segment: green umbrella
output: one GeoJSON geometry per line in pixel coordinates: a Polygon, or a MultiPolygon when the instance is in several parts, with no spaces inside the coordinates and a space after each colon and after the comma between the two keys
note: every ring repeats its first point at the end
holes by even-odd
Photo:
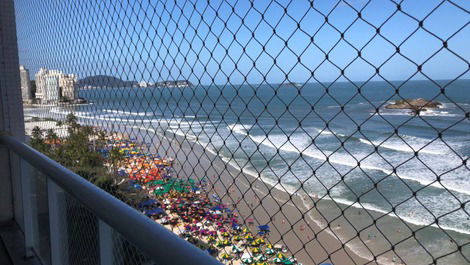
{"type": "Polygon", "coordinates": [[[269,248],[267,248],[265,252],[267,255],[274,255],[275,253],[275,251],[273,249],[269,248]]]}
{"type": "Polygon", "coordinates": [[[239,253],[243,252],[243,249],[240,247],[236,245],[233,245],[232,247],[232,251],[235,253],[239,253]]]}
{"type": "Polygon", "coordinates": [[[257,258],[257,260],[261,262],[269,260],[268,259],[268,257],[264,255],[259,255],[255,258],[257,258]]]}

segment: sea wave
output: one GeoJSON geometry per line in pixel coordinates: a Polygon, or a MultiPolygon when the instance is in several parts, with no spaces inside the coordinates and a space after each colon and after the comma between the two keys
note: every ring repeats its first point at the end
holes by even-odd
{"type": "Polygon", "coordinates": [[[366,139],[353,135],[349,135],[336,132],[329,130],[324,130],[316,129],[319,133],[327,135],[334,135],[340,138],[346,138],[359,141],[362,143],[375,147],[387,149],[402,152],[414,153],[416,151],[421,154],[441,155],[447,153],[442,151],[443,149],[447,149],[447,147],[443,145],[434,148],[436,141],[421,138],[412,136],[404,135],[400,135],[401,140],[397,137],[389,138],[383,141],[366,139]],[[432,146],[433,148],[429,147],[432,146]]]}
{"type": "MultiPolygon", "coordinates": [[[[470,234],[470,231],[458,228],[440,224],[439,226],[434,223],[434,219],[429,221],[411,217],[404,214],[400,215],[395,213],[391,211],[387,211],[369,203],[359,203],[355,202],[345,199],[337,197],[333,197],[331,198],[326,196],[322,199],[333,201],[347,207],[353,207],[358,209],[362,209],[379,213],[386,214],[391,217],[397,218],[398,217],[405,222],[420,226],[430,226],[436,228],[440,228],[464,234],[470,234]]],[[[240,168],[234,161],[234,160],[227,157],[222,157],[222,160],[241,172],[249,175],[255,178],[262,177],[263,181],[273,187],[281,191],[286,191],[286,187],[288,192],[293,193],[297,191],[297,188],[292,188],[288,186],[280,186],[277,180],[271,179],[267,177],[263,174],[251,169],[244,168],[240,168]]],[[[307,209],[311,209],[312,205],[305,205],[307,209]]],[[[309,196],[315,196],[315,194],[309,193],[309,196]]],[[[304,205],[306,202],[304,200],[304,205]]]]}
{"type": "Polygon", "coordinates": [[[231,131],[235,133],[241,134],[246,136],[248,135],[247,131],[251,129],[253,127],[251,125],[247,125],[234,123],[227,126],[230,132],[231,131]]]}
{"type": "Polygon", "coordinates": [[[295,153],[301,156],[306,156],[317,160],[326,161],[332,164],[336,164],[346,166],[352,168],[358,168],[362,170],[372,170],[379,171],[387,175],[393,175],[399,178],[416,182],[424,186],[430,186],[439,189],[443,189],[450,190],[464,194],[470,195],[470,190],[460,187],[457,185],[448,185],[444,186],[435,179],[425,179],[398,173],[394,173],[393,168],[385,168],[368,164],[355,157],[348,154],[342,154],[338,152],[330,154],[328,154],[319,150],[312,150],[312,147],[306,149],[304,144],[300,143],[293,144],[290,139],[285,135],[256,136],[249,134],[245,131],[246,126],[238,124],[234,124],[230,126],[232,131],[247,136],[256,144],[266,146],[273,149],[281,151],[295,153]]]}
{"type": "Polygon", "coordinates": [[[153,116],[154,114],[155,113],[139,112],[132,112],[120,110],[110,109],[103,109],[103,112],[119,114],[124,114],[138,116],[153,116]]]}
{"type": "Polygon", "coordinates": [[[406,142],[409,144],[405,144],[402,140],[386,140],[385,142],[381,141],[373,141],[361,138],[358,138],[359,141],[363,143],[374,147],[383,148],[396,151],[413,153],[416,151],[421,154],[441,155],[446,153],[442,151],[432,150],[427,150],[430,149],[426,144],[432,145],[431,141],[416,138],[410,140],[406,142]],[[420,146],[416,144],[421,140],[424,140],[420,146]]]}
{"type": "MultiPolygon", "coordinates": [[[[324,199],[334,201],[347,207],[353,207],[358,209],[362,209],[387,215],[395,218],[399,218],[405,222],[419,226],[430,226],[435,228],[447,230],[470,235],[470,231],[462,229],[444,225],[436,225],[434,219],[429,221],[411,217],[404,215],[399,215],[392,211],[387,211],[369,203],[359,203],[345,199],[341,198],[331,198],[325,196],[322,200],[324,199]]],[[[305,206],[311,208],[310,204],[305,206]]]]}

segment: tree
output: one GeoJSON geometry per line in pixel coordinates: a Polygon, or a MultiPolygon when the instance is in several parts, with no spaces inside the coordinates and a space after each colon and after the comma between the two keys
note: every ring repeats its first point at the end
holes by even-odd
{"type": "Polygon", "coordinates": [[[69,126],[68,131],[69,129],[69,135],[71,132],[72,131],[76,130],[81,127],[80,126],[78,123],[78,119],[77,118],[73,113],[69,113],[66,117],[65,124],[69,126]]]}
{"type": "Polygon", "coordinates": [[[45,139],[48,144],[53,145],[57,144],[57,143],[59,139],[58,135],[52,130],[54,129],[48,129],[46,133],[45,139]]]}
{"type": "MultiPolygon", "coordinates": [[[[109,157],[111,161],[112,169],[112,173],[114,176],[118,176],[117,171],[125,157],[124,155],[119,148],[113,146],[109,153],[109,157]]],[[[116,179],[115,180],[115,184],[119,183],[121,181],[116,179]]]]}
{"type": "Polygon", "coordinates": [[[32,133],[30,143],[32,147],[36,149],[40,152],[44,153],[47,151],[46,144],[43,137],[43,133],[39,126],[35,126],[32,131],[32,133]]]}
{"type": "Polygon", "coordinates": [[[103,189],[119,198],[123,199],[124,195],[119,190],[117,186],[116,171],[124,158],[124,154],[120,152],[118,148],[113,148],[110,153],[110,162],[112,165],[111,171],[107,165],[107,161],[97,149],[100,150],[107,145],[106,132],[97,130],[91,126],[84,126],[79,124],[76,116],[71,112],[66,118],[65,123],[68,127],[68,136],[60,139],[52,129],[47,130],[45,137],[42,130],[38,127],[34,127],[30,144],[39,151],[47,155],[52,159],[103,189]]]}

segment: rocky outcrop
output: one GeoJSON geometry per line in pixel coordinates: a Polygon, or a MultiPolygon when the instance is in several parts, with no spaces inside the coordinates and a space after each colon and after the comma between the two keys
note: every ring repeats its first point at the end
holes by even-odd
{"type": "Polygon", "coordinates": [[[421,110],[438,108],[443,104],[437,101],[430,101],[422,98],[418,98],[416,99],[408,99],[396,100],[395,103],[390,104],[385,107],[385,108],[390,109],[404,109],[417,110],[421,110]]]}

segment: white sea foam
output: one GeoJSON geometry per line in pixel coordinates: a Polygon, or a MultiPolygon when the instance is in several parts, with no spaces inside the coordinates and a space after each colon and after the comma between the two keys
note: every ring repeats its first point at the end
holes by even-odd
{"type": "Polygon", "coordinates": [[[197,138],[196,136],[192,134],[187,131],[184,131],[179,128],[180,129],[167,128],[167,132],[168,131],[183,138],[192,142],[196,142],[197,138]]]}
{"type": "MultiPolygon", "coordinates": [[[[446,153],[440,149],[442,151],[434,150],[427,146],[425,148],[424,146],[432,141],[419,138],[413,137],[415,139],[405,140],[409,145],[405,144],[402,140],[396,139],[389,139],[385,142],[381,141],[371,141],[366,139],[360,138],[359,139],[360,142],[376,147],[383,148],[396,151],[413,153],[419,150],[419,154],[423,154],[441,155],[446,153]]],[[[434,146],[435,144],[431,143],[430,145],[434,146]]],[[[412,137],[407,137],[410,138],[412,137]]]]}
{"type": "MultiPolygon", "coordinates": [[[[266,176],[262,173],[253,170],[246,167],[242,168],[237,164],[233,158],[225,157],[211,149],[207,148],[207,144],[205,149],[215,155],[220,155],[222,160],[230,165],[234,168],[243,173],[251,176],[255,178],[261,178],[262,181],[278,190],[283,191],[287,188],[288,192],[292,193],[297,190],[288,186],[283,188],[279,187],[279,182],[266,176]]],[[[398,216],[394,213],[390,213],[373,205],[365,203],[360,204],[336,197],[333,200],[346,206],[349,206],[360,209],[364,209],[385,214],[395,218],[398,216]]],[[[400,216],[401,219],[405,221],[416,225],[423,226],[431,224],[433,222],[427,222],[404,216],[400,216]]],[[[245,130],[248,126],[233,124],[228,127],[232,131],[248,136],[245,130]]],[[[364,258],[368,258],[368,255],[364,254],[360,248],[350,244],[346,245],[356,254],[364,258]]],[[[443,225],[439,226],[444,229],[466,234],[470,234],[469,231],[443,225]]],[[[311,216],[313,221],[320,227],[323,227],[320,221],[311,216]]],[[[327,230],[327,232],[336,237],[341,235],[331,233],[333,232],[327,230]]],[[[311,209],[311,205],[305,205],[307,209],[311,209]]],[[[431,227],[437,227],[437,224],[432,224],[431,227]]],[[[292,151],[291,147],[283,147],[292,151]]],[[[201,143],[200,143],[203,147],[205,146],[201,143]]],[[[260,137],[258,140],[262,140],[260,137]]],[[[275,146],[272,143],[271,146],[275,146]]],[[[386,263],[388,261],[382,261],[386,263]]]]}
{"type": "MultiPolygon", "coordinates": [[[[283,151],[301,153],[310,157],[321,160],[326,161],[326,156],[319,152],[314,152],[310,150],[303,151],[299,151],[299,148],[286,141],[287,141],[287,137],[283,135],[274,137],[254,136],[248,135],[255,143],[260,144],[283,151]]],[[[388,175],[395,175],[402,179],[406,179],[418,182],[423,185],[428,185],[433,181],[406,176],[402,174],[394,174],[393,171],[378,167],[365,164],[358,166],[357,161],[345,159],[345,157],[338,158],[330,157],[328,162],[354,167],[358,167],[365,170],[377,170],[383,172],[388,175]]],[[[366,208],[366,209],[383,213],[387,213],[387,212],[371,204],[362,204],[362,205],[339,198],[334,198],[335,201],[357,208],[366,208]]],[[[426,222],[426,220],[421,220],[407,216],[400,216],[401,219],[414,224],[423,226],[431,224],[432,222],[426,222]]],[[[463,194],[469,194],[470,191],[464,188],[446,186],[445,188],[451,190],[459,192],[463,194]]],[[[466,233],[470,234],[470,232],[468,231],[449,226],[441,225],[442,228],[462,233],[466,233]]],[[[445,189],[440,183],[436,182],[430,185],[430,186],[441,189],[445,189]]],[[[394,213],[389,213],[390,216],[396,217],[394,213]]],[[[434,223],[432,227],[438,227],[434,223]]]]}
{"type": "MultiPolygon", "coordinates": [[[[418,116],[430,116],[449,117],[464,117],[464,114],[451,113],[447,111],[445,111],[442,109],[444,108],[440,109],[421,111],[418,116]]],[[[406,116],[415,115],[409,110],[381,110],[379,114],[377,113],[369,113],[372,115],[377,116],[375,115],[386,116],[406,116]]]]}
{"type": "MultiPolygon", "coordinates": [[[[419,154],[424,154],[441,155],[446,153],[442,150],[447,148],[444,144],[435,148],[437,142],[429,140],[411,136],[401,136],[409,145],[405,144],[402,140],[395,138],[387,139],[385,142],[381,141],[373,141],[361,138],[356,138],[361,142],[368,145],[376,147],[383,148],[396,151],[413,153],[419,150],[419,154]]],[[[346,138],[351,136],[331,131],[332,130],[324,131],[318,130],[321,134],[330,135],[337,135],[335,136],[346,138]]]]}
{"type": "MultiPolygon", "coordinates": [[[[470,231],[444,225],[439,225],[439,226],[434,223],[434,219],[432,220],[421,220],[417,218],[413,218],[409,216],[403,215],[398,215],[394,212],[384,210],[373,205],[369,203],[359,203],[351,201],[346,199],[340,198],[330,198],[326,196],[322,199],[333,200],[338,203],[349,207],[353,207],[359,209],[364,209],[370,211],[386,214],[392,217],[398,217],[408,223],[414,224],[420,226],[429,226],[437,228],[442,228],[446,230],[449,230],[464,234],[469,234],[470,236],[470,231]]],[[[312,206],[306,205],[307,208],[312,206]]]]}
{"type": "Polygon", "coordinates": [[[119,110],[109,109],[103,109],[103,111],[108,113],[123,114],[138,116],[142,116],[153,115],[151,116],[155,115],[153,113],[139,112],[132,112],[119,110]]]}
{"type": "Polygon", "coordinates": [[[327,129],[317,129],[317,132],[321,135],[332,135],[335,134],[331,131],[327,129]]]}
{"type": "Polygon", "coordinates": [[[298,153],[296,154],[309,157],[323,161],[328,161],[329,163],[341,165],[353,168],[358,168],[362,170],[372,170],[379,171],[387,175],[394,175],[399,178],[417,182],[424,186],[431,186],[440,189],[447,189],[465,194],[470,195],[470,190],[467,189],[458,185],[452,185],[452,183],[446,183],[445,187],[433,178],[425,179],[419,177],[411,176],[399,173],[394,173],[392,168],[385,168],[373,165],[364,161],[358,162],[361,158],[359,155],[351,156],[352,155],[337,152],[332,154],[332,153],[323,152],[312,147],[305,149],[304,147],[307,140],[304,139],[305,143],[297,141],[293,145],[292,139],[288,141],[286,135],[253,136],[247,133],[243,128],[246,128],[246,126],[235,124],[230,126],[232,131],[238,133],[248,136],[255,144],[266,146],[276,150],[287,152],[298,153]]]}
{"type": "Polygon", "coordinates": [[[235,133],[241,134],[246,136],[248,135],[247,132],[253,126],[248,125],[238,124],[231,124],[226,127],[231,131],[235,133]]]}

